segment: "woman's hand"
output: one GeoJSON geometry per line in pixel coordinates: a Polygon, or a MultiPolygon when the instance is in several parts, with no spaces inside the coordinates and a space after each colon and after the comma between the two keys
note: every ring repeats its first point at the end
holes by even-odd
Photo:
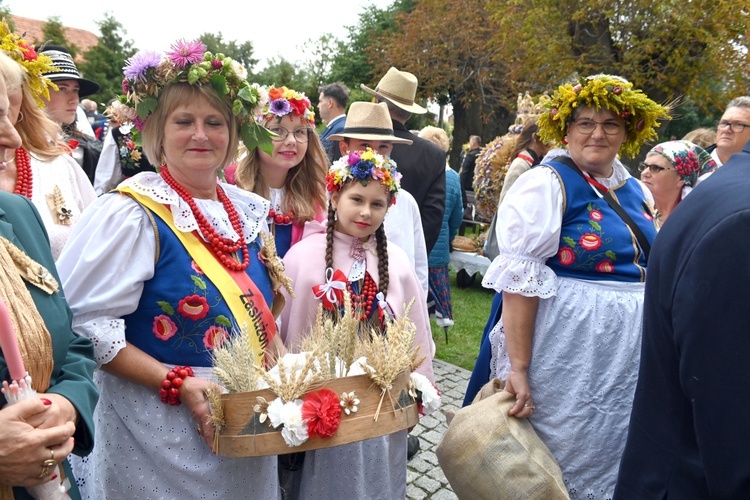
{"type": "Polygon", "coordinates": [[[73,435],[75,431],[75,425],[69,420],[60,425],[42,429],[30,425],[29,421],[44,420],[41,416],[50,411],[53,405],[45,405],[42,399],[34,398],[3,408],[0,412],[0,483],[13,486],[34,486],[51,480],[51,476],[39,477],[43,470],[43,463],[52,458],[59,464],[71,453],[74,445],[73,435]]]}
{"type": "Polygon", "coordinates": [[[216,384],[205,379],[197,377],[186,377],[180,390],[180,400],[189,410],[191,414],[191,418],[196,422],[198,432],[211,449],[213,449],[214,431],[214,427],[210,420],[211,411],[206,391],[213,388],[219,388],[216,384]]]}
{"type": "Polygon", "coordinates": [[[516,402],[509,412],[509,415],[521,418],[527,418],[532,416],[535,408],[532,399],[530,387],[528,381],[528,373],[525,371],[515,371],[512,368],[508,375],[505,386],[505,390],[516,396],[516,402]]]}
{"type": "Polygon", "coordinates": [[[38,414],[27,420],[28,424],[37,428],[46,429],[62,425],[68,422],[72,422],[74,426],[77,421],[77,413],[74,406],[64,397],[54,393],[40,394],[40,398],[45,398],[53,403],[47,407],[47,411],[38,414]]]}

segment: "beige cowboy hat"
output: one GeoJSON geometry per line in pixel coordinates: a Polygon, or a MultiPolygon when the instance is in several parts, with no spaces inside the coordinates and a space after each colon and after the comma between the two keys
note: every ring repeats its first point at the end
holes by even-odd
{"type": "Polygon", "coordinates": [[[375,103],[359,101],[352,103],[348,112],[344,128],[340,133],[329,136],[328,140],[340,141],[346,138],[351,138],[363,140],[389,141],[395,144],[412,144],[413,141],[396,137],[392,127],[392,123],[386,103],[375,103]]]}
{"type": "Polygon", "coordinates": [[[381,79],[374,91],[363,84],[360,85],[362,90],[374,96],[385,99],[402,109],[415,114],[425,114],[427,110],[414,102],[418,83],[417,79],[413,74],[399,70],[392,66],[388,71],[381,79]]]}

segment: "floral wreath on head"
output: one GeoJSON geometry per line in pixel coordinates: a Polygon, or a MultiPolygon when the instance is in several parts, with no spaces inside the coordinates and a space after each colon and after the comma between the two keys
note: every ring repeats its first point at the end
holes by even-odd
{"type": "Polygon", "coordinates": [[[153,51],[141,51],[129,59],[123,69],[125,78],[122,83],[123,95],[119,96],[119,100],[130,112],[120,107],[112,108],[111,118],[119,122],[131,121],[135,128],[134,139],[139,142],[138,136],[135,132],[141,132],[146,121],[156,109],[161,91],[167,86],[174,83],[187,83],[191,85],[211,85],[219,97],[228,103],[239,126],[239,135],[245,145],[250,149],[258,147],[270,153],[273,147],[269,132],[254,120],[256,108],[263,105],[258,86],[247,82],[247,71],[236,61],[220,53],[214,54],[208,51],[202,42],[180,40],[172,44],[171,49],[164,57],[153,51]]]}
{"type": "Polygon", "coordinates": [[[581,79],[576,85],[568,84],[558,87],[551,98],[545,99],[544,106],[547,111],[538,118],[539,136],[544,142],[552,140],[562,143],[572,116],[578,106],[587,106],[597,110],[606,109],[625,120],[627,136],[619,151],[635,159],[644,141],[658,138],[655,130],[660,124],[659,119],[670,119],[670,107],[658,104],[649,98],[639,89],[633,89],[633,84],[618,76],[600,74],[581,79]]]}
{"type": "Polygon", "coordinates": [[[286,115],[290,114],[301,117],[302,121],[307,121],[309,125],[315,127],[315,114],[310,100],[302,93],[283,86],[281,87],[262,87],[258,89],[265,98],[263,106],[258,106],[255,118],[257,123],[262,124],[275,117],[279,119],[286,115]]]}
{"type": "Polygon", "coordinates": [[[400,188],[400,180],[402,176],[397,170],[397,165],[391,158],[374,152],[370,147],[363,152],[355,150],[344,155],[331,165],[326,176],[326,187],[329,193],[338,192],[345,184],[356,180],[366,187],[370,178],[377,180],[383,185],[392,196],[390,204],[395,204],[396,200],[395,196],[400,188]]]}
{"type": "Polygon", "coordinates": [[[57,90],[57,86],[49,78],[42,76],[46,73],[58,71],[49,56],[37,53],[32,46],[27,43],[25,39],[11,32],[4,18],[0,24],[0,49],[24,68],[26,76],[26,82],[38,106],[45,107],[45,102],[42,98],[49,100],[49,89],[57,90]]]}

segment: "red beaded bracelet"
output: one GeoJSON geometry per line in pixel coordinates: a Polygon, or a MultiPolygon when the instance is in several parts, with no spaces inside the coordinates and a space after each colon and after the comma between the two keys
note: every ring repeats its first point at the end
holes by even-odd
{"type": "Polygon", "coordinates": [[[174,366],[167,374],[159,390],[159,394],[162,402],[175,406],[182,404],[179,398],[180,390],[185,378],[195,376],[192,368],[188,366],[174,366]]]}

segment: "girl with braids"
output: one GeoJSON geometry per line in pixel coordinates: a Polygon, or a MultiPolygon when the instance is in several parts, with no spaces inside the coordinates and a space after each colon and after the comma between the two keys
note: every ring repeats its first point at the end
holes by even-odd
{"type": "Polygon", "coordinates": [[[272,201],[268,217],[268,223],[274,235],[278,254],[283,257],[290,247],[301,239],[305,222],[313,220],[323,221],[325,202],[324,176],[328,165],[328,160],[319,138],[314,130],[314,113],[310,101],[304,94],[285,87],[272,88],[258,88],[262,97],[268,96],[264,104],[256,109],[255,121],[273,132],[273,150],[271,154],[262,151],[260,147],[250,149],[238,165],[236,173],[236,185],[272,201]]]}
{"type": "MultiPolygon", "coordinates": [[[[319,304],[330,310],[343,307],[343,294],[325,293],[326,290],[350,290],[355,313],[361,321],[382,330],[386,315],[405,315],[407,303],[415,299],[407,315],[415,323],[418,357],[425,358],[417,371],[434,380],[431,362],[434,353],[424,293],[415,272],[403,250],[387,241],[383,224],[388,207],[396,201],[400,175],[393,160],[368,148],[363,151],[349,151],[332,165],[326,177],[326,188],[331,193],[326,227],[314,222],[306,224],[304,238],[289,250],[284,260],[287,274],[293,281],[296,298],[288,301],[282,315],[282,338],[290,351],[297,352],[302,339],[315,319],[319,304]]],[[[307,452],[301,471],[299,498],[406,498],[407,431],[403,430],[389,435],[347,445],[307,452]]]]}

